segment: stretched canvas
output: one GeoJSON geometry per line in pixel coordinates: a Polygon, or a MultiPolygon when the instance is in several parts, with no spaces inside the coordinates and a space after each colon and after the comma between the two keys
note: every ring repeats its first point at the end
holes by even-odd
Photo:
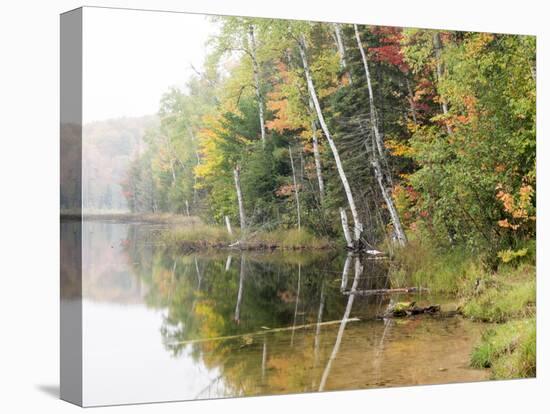
{"type": "Polygon", "coordinates": [[[377,388],[535,377],[536,373],[535,231],[536,227],[536,45],[534,36],[378,26],[358,16],[355,24],[84,7],[61,15],[61,398],[79,405],[89,406],[377,388]]]}

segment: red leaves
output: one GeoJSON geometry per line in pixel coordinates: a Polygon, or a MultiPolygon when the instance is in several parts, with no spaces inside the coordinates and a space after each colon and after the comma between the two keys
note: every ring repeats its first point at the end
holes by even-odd
{"type": "Polygon", "coordinates": [[[409,67],[405,62],[401,49],[402,29],[395,27],[373,27],[372,32],[379,37],[380,46],[376,47],[370,47],[369,50],[372,54],[373,60],[386,63],[393,66],[397,66],[399,70],[405,73],[409,71],[409,67]]]}

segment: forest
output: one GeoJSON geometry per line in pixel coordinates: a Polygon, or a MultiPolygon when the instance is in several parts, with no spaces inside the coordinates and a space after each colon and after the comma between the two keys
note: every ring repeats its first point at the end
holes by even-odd
{"type": "Polygon", "coordinates": [[[444,250],[457,245],[483,258],[485,266],[494,270],[504,261],[527,255],[526,246],[534,240],[536,223],[535,38],[528,36],[248,18],[218,17],[211,20],[220,27],[207,46],[208,53],[204,67],[188,82],[186,91],[172,89],[164,95],[159,108],[159,125],[146,133],[147,149],[134,159],[122,187],[131,210],[138,213],[173,213],[197,216],[210,225],[239,227],[244,236],[255,231],[298,230],[300,234],[336,240],[354,250],[378,247],[405,246],[410,240],[425,239],[444,250]]]}

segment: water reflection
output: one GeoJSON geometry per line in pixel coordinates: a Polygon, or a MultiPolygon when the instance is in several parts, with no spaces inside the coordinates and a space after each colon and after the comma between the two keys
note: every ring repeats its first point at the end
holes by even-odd
{"type": "Polygon", "coordinates": [[[335,253],[277,253],[205,252],[187,255],[168,254],[155,244],[153,234],[159,230],[158,226],[93,221],[83,225],[84,361],[85,403],[89,405],[315,391],[477,380],[485,378],[485,372],[467,368],[468,353],[479,332],[477,326],[461,319],[413,319],[393,322],[374,319],[389,302],[385,297],[353,295],[356,290],[388,287],[387,263],[379,260],[365,260],[335,253]]]}

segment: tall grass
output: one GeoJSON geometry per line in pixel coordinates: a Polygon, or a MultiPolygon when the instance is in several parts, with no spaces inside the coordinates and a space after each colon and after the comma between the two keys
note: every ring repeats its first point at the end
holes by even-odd
{"type": "Polygon", "coordinates": [[[471,357],[471,366],[479,368],[491,368],[493,378],[498,379],[519,378],[534,377],[536,374],[536,321],[534,317],[525,320],[513,321],[499,325],[490,329],[484,333],[480,343],[473,351],[471,357]]]}
{"type": "Polygon", "coordinates": [[[187,227],[177,228],[165,233],[160,239],[167,247],[176,248],[200,249],[203,248],[227,248],[231,245],[235,245],[241,248],[250,250],[259,249],[324,249],[334,247],[329,239],[316,236],[304,229],[283,229],[271,231],[253,231],[246,233],[241,233],[238,229],[234,229],[233,236],[229,234],[225,227],[200,224],[187,227]]]}

